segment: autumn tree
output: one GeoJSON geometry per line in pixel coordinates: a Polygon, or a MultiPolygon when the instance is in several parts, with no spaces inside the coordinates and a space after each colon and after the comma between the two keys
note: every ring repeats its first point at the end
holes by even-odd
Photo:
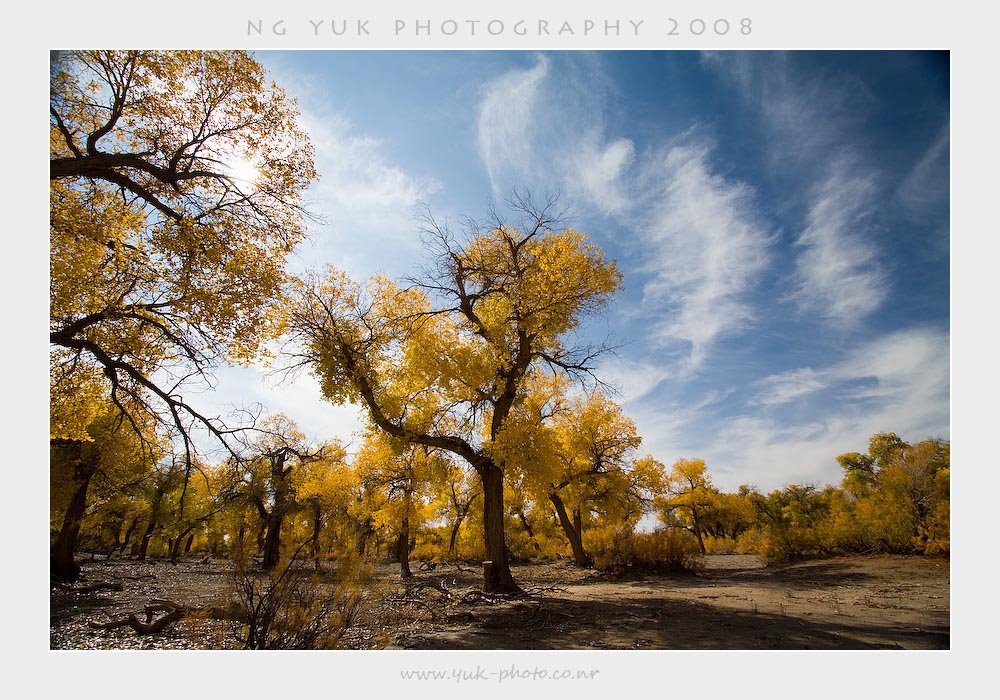
{"type": "Polygon", "coordinates": [[[357,401],[366,407],[372,423],[391,437],[450,452],[465,460],[479,475],[483,492],[484,546],[491,565],[485,567],[484,589],[494,592],[519,591],[509,567],[504,518],[504,472],[511,466],[492,449],[505,430],[512,411],[525,396],[525,377],[535,368],[544,367],[556,373],[583,375],[591,370],[595,355],[604,348],[571,344],[570,334],[586,317],[602,308],[621,283],[616,267],[583,233],[567,229],[557,232],[550,205],[538,208],[522,197],[514,202],[524,218],[512,224],[496,214],[486,226],[471,224],[463,241],[428,217],[426,241],[431,255],[430,267],[402,285],[377,276],[362,287],[334,269],[302,279],[288,322],[296,347],[292,352],[296,366],[308,366],[320,380],[324,396],[334,402],[357,401]]]}
{"type": "Polygon", "coordinates": [[[365,488],[365,509],[373,518],[375,527],[386,529],[394,535],[393,552],[399,563],[402,578],[410,578],[412,574],[409,563],[411,539],[423,522],[430,500],[430,484],[441,476],[446,467],[445,460],[436,448],[390,438],[383,432],[373,432],[368,435],[355,459],[355,469],[359,479],[365,488]]]}
{"type": "Polygon", "coordinates": [[[262,556],[262,567],[269,571],[279,564],[281,556],[281,532],[285,519],[298,505],[294,488],[293,472],[301,469],[305,463],[321,458],[322,452],[312,447],[294,422],[280,413],[263,419],[254,430],[248,451],[242,458],[232,460],[231,467],[238,474],[231,488],[254,506],[259,515],[258,539],[262,556]]]}
{"type": "Polygon", "coordinates": [[[583,532],[585,526],[599,520],[613,520],[620,524],[634,524],[643,514],[652,497],[651,489],[656,478],[652,460],[637,461],[634,454],[641,441],[633,421],[623,414],[620,406],[598,391],[588,395],[563,396],[564,383],[550,378],[532,383],[533,391],[518,408],[515,419],[525,422],[515,434],[529,439],[506,445],[511,463],[528,465],[525,482],[538,501],[550,503],[572,551],[575,564],[590,567],[592,560],[584,545],[583,532]]]}
{"type": "Polygon", "coordinates": [[[318,564],[320,557],[320,538],[325,525],[349,519],[349,513],[355,498],[356,476],[348,463],[346,450],[338,440],[329,440],[319,447],[314,459],[303,460],[290,476],[297,504],[309,514],[312,528],[310,540],[311,555],[318,564]]]}
{"type": "Polygon", "coordinates": [[[50,491],[52,499],[51,515],[54,519],[50,558],[50,574],[53,579],[64,582],[73,582],[79,578],[80,570],[74,559],[84,518],[92,502],[95,483],[106,492],[119,489],[122,483],[136,481],[149,471],[159,454],[151,448],[151,441],[140,441],[117,408],[105,403],[103,412],[99,412],[82,431],[73,430],[70,437],[55,437],[50,440],[50,491]]]}
{"type": "Polygon", "coordinates": [[[232,433],[218,418],[201,414],[184,396],[197,384],[210,383],[210,370],[220,362],[253,359],[275,330],[286,257],[304,235],[303,191],[316,176],[311,144],[297,123],[297,109],[282,89],[267,81],[263,68],[243,51],[72,51],[52,54],[50,78],[50,331],[53,402],[72,402],[77,385],[96,382],[137,430],[150,415],[176,430],[185,447],[188,474],[191,470],[190,426],[197,423],[225,442],[232,433]]]}
{"type": "Polygon", "coordinates": [[[870,438],[868,454],[848,453],[837,457],[837,461],[845,468],[844,488],[852,496],[845,508],[847,516],[840,525],[834,539],[847,543],[855,549],[900,552],[926,549],[928,540],[935,540],[940,544],[930,544],[931,551],[943,551],[948,549],[948,487],[950,464],[950,445],[945,441],[929,439],[910,445],[894,433],[877,433],[870,438]],[[870,465],[866,471],[860,473],[855,464],[860,462],[870,465]],[[859,487],[858,473],[865,474],[859,487]]]}
{"type": "Polygon", "coordinates": [[[445,459],[440,462],[440,470],[431,486],[437,490],[433,499],[437,514],[448,522],[448,557],[458,558],[458,539],[461,528],[472,508],[481,496],[479,484],[474,473],[460,462],[450,459],[445,459]]]}
{"type": "Polygon", "coordinates": [[[706,552],[703,536],[705,532],[704,521],[706,513],[712,506],[714,495],[714,489],[704,460],[680,458],[673,465],[667,479],[668,494],[658,501],[662,517],[668,524],[678,523],[690,530],[695,536],[702,554],[706,552]]]}

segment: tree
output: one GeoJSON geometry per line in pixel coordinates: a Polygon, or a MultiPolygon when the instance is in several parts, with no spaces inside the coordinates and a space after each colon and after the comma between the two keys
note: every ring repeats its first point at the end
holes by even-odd
{"type": "MultiPolygon", "coordinates": [[[[641,442],[633,421],[622,413],[621,407],[598,391],[588,395],[565,399],[548,396],[542,400],[532,397],[524,402],[521,413],[534,412],[526,420],[538,423],[537,428],[520,430],[521,434],[533,436],[531,443],[513,446],[512,454],[531,455],[531,461],[550,468],[529,470],[526,481],[539,500],[550,502],[572,550],[574,561],[579,566],[591,566],[592,560],[582,541],[585,524],[599,516],[612,517],[620,523],[634,523],[644,512],[645,477],[653,473],[646,469],[634,469],[633,454],[641,442]],[[545,431],[546,411],[552,412],[549,442],[536,434],[545,431]]],[[[560,382],[545,382],[541,391],[561,392],[560,382]]]]}
{"type": "Polygon", "coordinates": [[[311,554],[318,566],[320,555],[320,537],[325,523],[339,519],[347,521],[349,511],[355,498],[356,477],[348,464],[346,451],[339,441],[329,440],[319,448],[316,459],[306,460],[291,474],[292,484],[297,503],[308,511],[312,519],[311,554]]]}
{"type": "Polygon", "coordinates": [[[288,324],[294,341],[293,366],[308,366],[319,379],[325,397],[333,402],[356,401],[366,406],[372,423],[392,437],[451,452],[465,460],[479,475],[483,492],[484,546],[492,565],[484,566],[486,591],[513,592],[519,589],[510,571],[505,534],[503,491],[504,471],[512,466],[492,448],[505,431],[512,411],[525,396],[525,380],[534,367],[584,377],[602,347],[569,345],[567,337],[588,315],[600,309],[621,285],[616,266],[580,232],[550,230],[558,218],[550,215],[551,203],[538,209],[523,197],[513,201],[525,218],[514,226],[496,214],[485,228],[471,224],[465,242],[460,244],[447,228],[428,218],[426,241],[432,255],[432,266],[405,288],[382,277],[373,278],[363,289],[335,269],[301,280],[288,324]]]}
{"type": "Polygon", "coordinates": [[[852,452],[839,455],[836,460],[845,471],[843,483],[845,489],[856,498],[865,497],[875,484],[876,476],[881,469],[891,462],[900,451],[910,446],[892,432],[874,434],[869,441],[869,449],[867,453],[852,452]]]}
{"type": "Polygon", "coordinates": [[[452,558],[458,558],[458,538],[461,527],[467,518],[474,503],[482,496],[473,472],[452,459],[441,460],[440,472],[436,477],[432,485],[437,487],[435,502],[437,512],[440,517],[449,521],[449,541],[447,555],[452,558]]]}
{"type": "Polygon", "coordinates": [[[680,458],[675,462],[667,478],[669,495],[660,500],[661,512],[669,523],[672,514],[679,514],[681,523],[695,535],[702,555],[706,552],[703,536],[705,531],[703,523],[705,514],[712,506],[714,489],[704,460],[680,458]]]}
{"type": "Polygon", "coordinates": [[[241,484],[236,487],[242,491],[243,496],[255,506],[260,518],[260,540],[263,569],[270,571],[277,566],[281,558],[281,530],[285,519],[297,506],[292,474],[306,463],[321,458],[321,452],[308,446],[304,435],[292,420],[280,413],[262,420],[250,447],[250,454],[243,459],[233,461],[233,467],[242,473],[241,484]]]}
{"type": "Polygon", "coordinates": [[[203,415],[184,399],[184,391],[196,382],[210,383],[210,370],[221,361],[249,361],[261,352],[262,343],[275,333],[286,257],[304,233],[303,191],[316,176],[312,148],[306,135],[298,126],[296,106],[279,87],[267,83],[263,68],[244,52],[75,51],[53,53],[51,67],[50,118],[50,331],[53,403],[68,402],[78,384],[96,382],[137,431],[148,415],[174,427],[185,447],[188,474],[191,470],[190,424],[197,423],[225,442],[233,432],[216,418],[203,415]]]}
{"type": "Polygon", "coordinates": [[[366,510],[372,517],[376,527],[384,527],[395,535],[394,553],[400,565],[401,574],[404,579],[412,577],[409,561],[411,538],[423,521],[424,504],[429,500],[429,483],[445,470],[445,461],[434,448],[392,439],[380,431],[369,434],[354,460],[358,477],[365,488],[366,510]]]}
{"type": "Polygon", "coordinates": [[[50,470],[52,503],[51,514],[56,520],[50,555],[50,575],[55,581],[74,582],[79,578],[80,570],[74,559],[81,529],[90,499],[88,492],[95,481],[113,482],[133,479],[150,468],[157,455],[148,449],[149,443],[141,443],[116,408],[105,404],[105,410],[93,419],[82,434],[75,431],[72,438],[58,437],[50,440],[50,470]]]}

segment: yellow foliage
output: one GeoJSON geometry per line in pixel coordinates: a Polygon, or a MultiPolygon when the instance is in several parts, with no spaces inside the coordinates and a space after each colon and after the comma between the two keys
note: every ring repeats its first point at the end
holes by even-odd
{"type": "Polygon", "coordinates": [[[674,573],[695,572],[704,566],[697,540],[690,532],[677,528],[663,528],[648,532],[635,532],[627,528],[614,528],[608,527],[592,533],[591,542],[595,567],[620,573],[632,569],[647,569],[674,573]]]}

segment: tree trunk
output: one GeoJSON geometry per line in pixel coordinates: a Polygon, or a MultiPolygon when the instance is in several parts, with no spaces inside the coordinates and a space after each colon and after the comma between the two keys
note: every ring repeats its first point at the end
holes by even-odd
{"type": "Polygon", "coordinates": [[[367,544],[372,532],[370,525],[367,520],[363,522],[356,523],[355,527],[356,545],[356,551],[359,556],[363,556],[365,553],[367,548],[367,544]]]}
{"type": "Polygon", "coordinates": [[[476,500],[478,494],[473,494],[471,498],[462,506],[458,505],[457,500],[452,501],[456,509],[456,519],[452,526],[449,543],[449,557],[453,558],[457,558],[457,539],[459,532],[461,526],[467,516],[472,503],[476,500]]]}
{"type": "Polygon", "coordinates": [[[178,535],[173,541],[170,550],[170,556],[171,560],[176,561],[179,557],[181,544],[186,536],[196,528],[191,526],[178,535]]]}
{"type": "Polygon", "coordinates": [[[502,468],[490,463],[480,469],[484,497],[483,512],[485,557],[492,562],[492,566],[484,568],[484,593],[516,593],[521,591],[510,571],[509,560],[504,531],[503,478],[502,468]]]}
{"type": "Polygon", "coordinates": [[[133,541],[129,551],[129,557],[137,557],[140,549],[142,539],[141,538],[137,538],[133,541]]]}
{"type": "Polygon", "coordinates": [[[276,567],[280,558],[280,531],[284,515],[283,510],[276,504],[267,521],[267,526],[266,533],[263,544],[263,560],[262,565],[265,570],[270,571],[276,567]]]}
{"type": "Polygon", "coordinates": [[[76,487],[67,506],[62,525],[50,552],[50,577],[56,581],[73,583],[78,580],[80,575],[80,566],[73,560],[78,542],[80,529],[86,512],[87,494],[90,482],[95,472],[98,459],[96,449],[79,441],[60,441],[53,444],[69,451],[68,460],[72,466],[72,477],[76,487]]]}
{"type": "Polygon", "coordinates": [[[464,514],[456,518],[456,519],[452,526],[449,541],[449,547],[448,551],[449,557],[453,558],[457,557],[457,539],[461,525],[464,520],[464,514]]]}
{"type": "Polygon", "coordinates": [[[311,554],[318,567],[319,559],[319,540],[322,524],[320,502],[317,500],[312,502],[313,530],[311,540],[311,554]]]}
{"type": "Polygon", "coordinates": [[[139,544],[138,557],[139,561],[145,561],[147,554],[148,546],[153,534],[156,524],[156,518],[151,518],[143,535],[139,544]]]}
{"type": "Polygon", "coordinates": [[[518,518],[530,541],[534,547],[537,553],[541,553],[541,547],[531,527],[523,508],[523,506],[517,510],[518,518]]]}
{"type": "Polygon", "coordinates": [[[699,545],[700,551],[702,555],[707,554],[702,535],[702,530],[696,507],[692,509],[693,530],[699,545]]]}
{"type": "Polygon", "coordinates": [[[579,512],[575,511],[573,522],[569,516],[563,502],[557,493],[550,493],[549,498],[554,506],[561,525],[570,543],[575,563],[582,567],[590,567],[593,561],[583,548],[581,526],[579,512]]]}
{"type": "Polygon", "coordinates": [[[140,521],[139,517],[135,517],[132,521],[125,533],[124,539],[120,546],[119,553],[123,555],[130,542],[131,539],[140,521]]]}
{"type": "Polygon", "coordinates": [[[189,554],[192,546],[195,535],[193,533],[189,535],[184,547],[184,553],[185,555],[189,554]]]}
{"type": "Polygon", "coordinates": [[[68,504],[60,531],[52,547],[50,557],[50,577],[58,581],[72,583],[79,579],[80,567],[74,560],[74,555],[82,522],[86,509],[86,497],[91,474],[87,474],[85,480],[79,483],[68,504]]]}
{"type": "Polygon", "coordinates": [[[409,563],[409,517],[403,517],[401,525],[401,530],[398,536],[395,549],[397,558],[400,564],[401,575],[403,579],[407,579],[413,576],[409,563]]]}

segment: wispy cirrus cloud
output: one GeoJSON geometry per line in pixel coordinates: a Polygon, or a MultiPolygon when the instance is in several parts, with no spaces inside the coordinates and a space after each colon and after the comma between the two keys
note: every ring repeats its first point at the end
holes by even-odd
{"type": "Polygon", "coordinates": [[[748,407],[774,408],[795,404],[801,409],[810,403],[823,402],[822,419],[797,422],[752,412],[731,419],[705,452],[731,472],[765,474],[760,483],[775,486],[796,479],[822,483],[838,481],[840,472],[832,457],[843,452],[862,448],[873,433],[891,430],[910,440],[941,436],[940,429],[948,424],[950,391],[948,333],[939,329],[918,327],[883,334],[852,350],[843,359],[821,369],[800,368],[767,377],[755,383],[757,392],[747,403],[748,407]],[[803,472],[803,465],[812,465],[810,473],[803,472]]]}
{"type": "Polygon", "coordinates": [[[659,307],[670,320],[654,325],[655,339],[665,345],[685,342],[690,348],[685,369],[696,370],[704,361],[714,342],[721,338],[744,330],[756,315],[747,297],[768,263],[771,237],[759,217],[752,188],[743,183],[726,178],[713,171],[710,148],[705,142],[695,141],[671,147],[648,163],[641,179],[641,207],[649,213],[637,231],[648,253],[644,271],[651,276],[643,288],[643,305],[650,309],[659,307]]]}
{"type": "Polygon", "coordinates": [[[646,278],[641,291],[644,310],[671,321],[650,324],[649,341],[679,351],[681,372],[699,370],[717,340],[744,330],[756,315],[748,297],[768,263],[771,237],[758,213],[752,187],[719,174],[712,164],[712,145],[708,137],[689,131],[681,141],[639,153],[630,139],[607,135],[602,116],[601,94],[585,91],[586,84],[557,73],[554,64],[543,56],[530,68],[511,71],[488,84],[478,108],[479,151],[497,193],[512,182],[561,191],[578,207],[613,217],[625,226],[642,262],[638,271],[646,278]]]}
{"type": "Polygon", "coordinates": [[[495,193],[503,193],[505,182],[513,171],[517,172],[531,167],[539,156],[538,149],[546,147],[539,140],[538,120],[543,117],[539,110],[544,82],[549,73],[550,63],[544,56],[540,56],[534,66],[525,70],[515,70],[507,72],[487,85],[478,107],[478,143],[480,156],[485,166],[495,193]]]}
{"type": "Polygon", "coordinates": [[[805,75],[794,69],[787,53],[765,53],[705,52],[701,62],[741,94],[750,112],[756,115],[766,139],[766,153],[775,173],[798,180],[802,185],[788,194],[790,204],[805,199],[807,212],[802,231],[795,240],[797,255],[790,296],[802,309],[841,327],[859,322],[879,308],[888,296],[888,279],[876,263],[879,252],[868,224],[882,185],[877,171],[866,163],[857,145],[857,130],[875,99],[870,90],[856,75],[816,72],[805,75]],[[816,167],[816,163],[830,163],[828,168],[816,167]]]}
{"type": "Polygon", "coordinates": [[[897,189],[897,198],[914,217],[925,216],[928,210],[941,210],[941,203],[947,203],[950,185],[949,170],[950,140],[950,123],[945,123],[940,129],[936,138],[932,141],[897,189]]]}
{"type": "Polygon", "coordinates": [[[828,386],[828,378],[821,372],[808,368],[801,368],[778,374],[771,375],[755,382],[757,393],[749,402],[750,405],[768,406],[785,404],[799,398],[821,390],[828,386]]]}
{"type": "Polygon", "coordinates": [[[896,411],[909,401],[947,409],[949,383],[948,374],[948,333],[934,329],[915,327],[878,336],[852,350],[842,360],[820,369],[809,367],[799,368],[768,376],[755,382],[756,392],[747,405],[776,406],[787,404],[824,390],[832,390],[838,400],[864,401],[886,404],[899,403],[892,409],[896,411]]]}
{"type": "MultiPolygon", "coordinates": [[[[635,159],[634,143],[626,138],[610,138],[606,135],[602,112],[604,99],[600,79],[580,82],[575,64],[555,66],[552,60],[540,54],[532,67],[508,71],[485,86],[477,111],[478,150],[496,196],[504,196],[515,187],[528,187],[540,191],[558,191],[574,200],[576,206],[606,214],[624,211],[629,203],[627,184],[629,171],[635,159]]],[[[597,66],[588,64],[588,69],[596,71],[597,66]]]]}
{"type": "Polygon", "coordinates": [[[786,169],[801,164],[812,164],[819,158],[828,158],[832,154],[849,150],[854,142],[855,130],[864,118],[875,99],[867,85],[855,75],[816,71],[806,74],[797,70],[788,52],[702,52],[702,64],[727,84],[735,88],[757,120],[766,141],[768,157],[773,167],[786,169]]]}
{"type": "MultiPolygon", "coordinates": [[[[303,110],[302,121],[308,130],[316,150],[320,181],[309,191],[309,198],[323,222],[315,227],[316,239],[322,243],[315,258],[334,261],[355,276],[365,277],[379,270],[402,272],[421,248],[415,218],[417,207],[440,191],[442,186],[436,178],[410,173],[388,159],[384,144],[379,140],[361,132],[350,122],[333,113],[320,113],[303,110]],[[375,260],[380,263],[378,268],[372,265],[375,260]]],[[[314,257],[308,247],[300,251],[300,257],[307,260],[314,257]]]]}
{"type": "Polygon", "coordinates": [[[843,159],[834,163],[827,179],[814,189],[804,229],[795,242],[798,249],[792,297],[804,311],[813,313],[842,325],[855,324],[879,308],[888,296],[888,282],[878,263],[878,250],[866,225],[876,198],[877,186],[874,177],[851,160],[843,159]]]}

